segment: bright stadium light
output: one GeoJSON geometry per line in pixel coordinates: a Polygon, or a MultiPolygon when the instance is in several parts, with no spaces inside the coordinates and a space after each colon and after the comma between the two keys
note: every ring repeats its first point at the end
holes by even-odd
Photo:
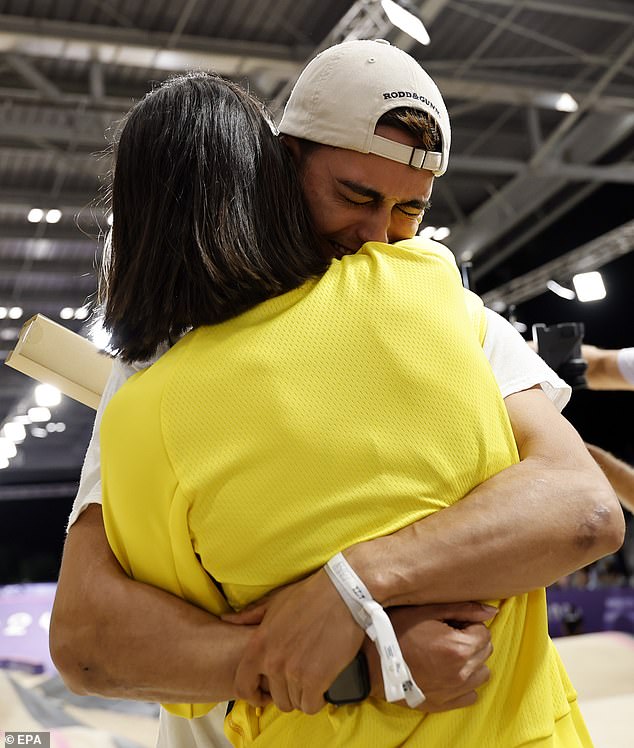
{"type": "Polygon", "coordinates": [[[592,272],[582,273],[574,275],[572,281],[579,301],[586,302],[604,299],[606,295],[606,291],[602,276],[597,270],[592,272]]]}
{"type": "Polygon", "coordinates": [[[58,405],[61,401],[62,396],[59,389],[49,384],[40,384],[35,387],[34,393],[37,406],[42,406],[46,407],[58,405]]]}
{"type": "Polygon", "coordinates": [[[406,33],[423,45],[430,45],[430,37],[421,19],[392,0],[381,0],[381,4],[386,15],[392,24],[406,33]]]}

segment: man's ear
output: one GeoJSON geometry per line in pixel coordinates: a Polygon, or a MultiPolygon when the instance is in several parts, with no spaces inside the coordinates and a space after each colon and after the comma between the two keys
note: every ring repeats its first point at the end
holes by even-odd
{"type": "Polygon", "coordinates": [[[283,143],[288,149],[290,152],[292,157],[295,162],[296,166],[299,166],[301,159],[301,146],[298,139],[292,135],[281,134],[279,137],[283,143]]]}

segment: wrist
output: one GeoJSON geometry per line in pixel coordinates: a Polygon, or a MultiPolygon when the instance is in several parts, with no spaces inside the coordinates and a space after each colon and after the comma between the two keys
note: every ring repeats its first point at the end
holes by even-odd
{"type": "Polygon", "coordinates": [[[391,621],[384,609],[373,597],[365,584],[342,553],[338,553],[325,565],[324,569],[355,620],[375,644],[379,655],[386,702],[394,702],[403,699],[413,708],[425,701],[425,696],[415,682],[404,659],[391,621]]]}
{"type": "Polygon", "coordinates": [[[364,583],[374,600],[384,607],[391,605],[390,599],[389,564],[386,559],[385,565],[380,560],[386,557],[382,549],[384,537],[373,540],[360,543],[347,549],[343,555],[364,583]]]}

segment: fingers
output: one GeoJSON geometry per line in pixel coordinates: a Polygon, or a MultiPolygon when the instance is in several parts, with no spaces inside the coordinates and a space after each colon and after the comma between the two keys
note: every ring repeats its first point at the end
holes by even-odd
{"type": "Polygon", "coordinates": [[[445,701],[428,711],[446,711],[465,707],[476,703],[478,696],[477,689],[484,685],[490,678],[490,671],[487,666],[482,665],[465,681],[463,692],[456,696],[445,701]]]}
{"type": "Polygon", "coordinates": [[[292,711],[295,707],[289,691],[288,682],[284,677],[269,677],[269,685],[271,698],[279,710],[286,713],[292,711]]]}
{"type": "Polygon", "coordinates": [[[271,701],[271,696],[264,690],[271,691],[271,684],[258,673],[257,669],[253,665],[253,660],[244,657],[237,667],[234,682],[234,693],[236,698],[244,700],[254,706],[264,706],[271,701]]]}
{"type": "Polygon", "coordinates": [[[468,661],[473,658],[482,661],[487,660],[493,650],[491,638],[491,634],[488,628],[481,623],[469,624],[456,633],[456,637],[461,641],[463,649],[467,648],[471,650],[471,655],[465,653],[468,661]]]}
{"type": "Polygon", "coordinates": [[[444,693],[436,693],[430,696],[418,709],[420,711],[433,713],[446,711],[465,707],[476,703],[478,696],[477,689],[489,681],[490,677],[490,670],[486,665],[482,664],[475,669],[470,676],[465,678],[463,685],[459,688],[454,688],[444,693]]]}
{"type": "MultiPolygon", "coordinates": [[[[431,608],[435,618],[442,620],[452,625],[459,622],[483,622],[492,619],[498,613],[498,609],[492,606],[475,602],[467,602],[451,604],[424,606],[427,608],[431,608]]],[[[461,626],[455,626],[457,629],[461,626]]]]}

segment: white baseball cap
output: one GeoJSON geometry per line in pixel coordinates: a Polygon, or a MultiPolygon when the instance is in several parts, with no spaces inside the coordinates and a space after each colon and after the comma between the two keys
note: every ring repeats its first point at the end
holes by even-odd
{"type": "Polygon", "coordinates": [[[279,126],[279,132],[318,143],[378,155],[421,169],[428,169],[440,177],[447,169],[451,138],[449,116],[440,92],[433,80],[411,56],[384,40],[354,40],[335,45],[318,54],[303,70],[292,91],[279,126]],[[428,112],[438,124],[442,138],[442,154],[408,146],[374,134],[377,122],[384,113],[401,106],[428,112]]]}

